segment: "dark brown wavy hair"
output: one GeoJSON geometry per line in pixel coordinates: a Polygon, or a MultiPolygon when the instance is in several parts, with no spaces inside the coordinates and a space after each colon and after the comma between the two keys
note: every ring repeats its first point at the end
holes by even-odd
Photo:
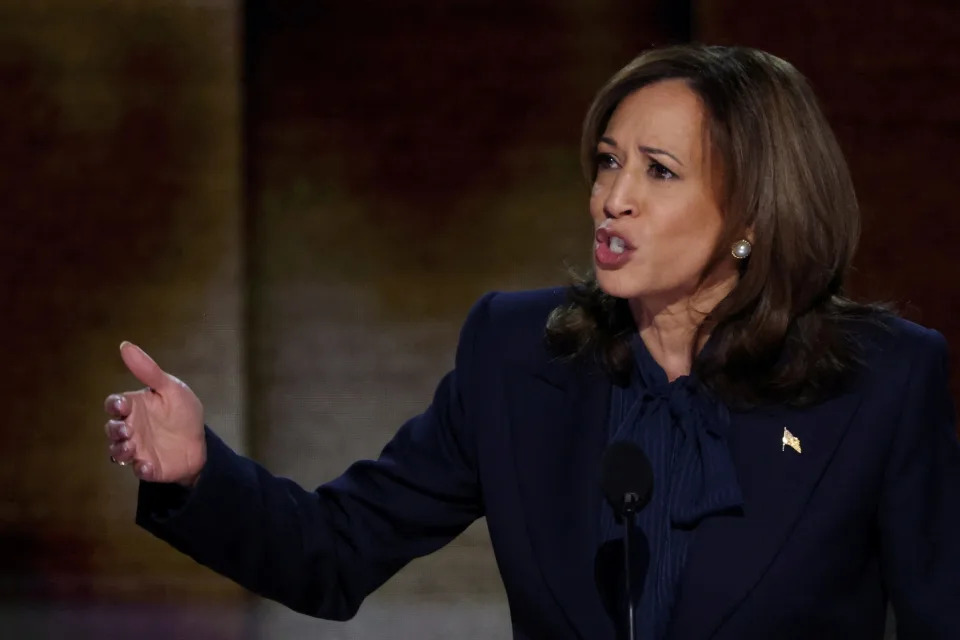
{"type": "MultiPolygon", "coordinates": [[[[596,146],[618,104],[630,93],[660,80],[683,79],[700,98],[708,115],[707,140],[724,176],[719,191],[724,226],[700,284],[720,261],[730,259],[730,246],[750,228],[753,233],[753,249],[749,258],[741,263],[739,282],[702,322],[694,346],[705,332],[711,335],[706,349],[694,354],[693,373],[730,406],[746,407],[774,403],[804,406],[833,395],[859,362],[853,322],[879,319],[885,307],[858,304],[843,296],[843,286],[860,235],[859,212],[853,185],[843,154],[805,78],[789,63],[765,52],[741,47],[683,45],[646,51],[614,75],[595,97],[584,122],[580,160],[589,183],[596,179],[596,146]]],[[[547,339],[562,356],[595,355],[619,383],[627,379],[634,363],[628,340],[638,331],[626,301],[604,294],[592,273],[576,280],[569,290],[569,302],[553,311],[547,324],[547,339]]]]}

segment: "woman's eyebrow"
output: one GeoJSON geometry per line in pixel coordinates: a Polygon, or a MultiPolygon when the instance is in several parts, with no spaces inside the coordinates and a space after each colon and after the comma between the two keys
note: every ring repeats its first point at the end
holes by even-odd
{"type": "MultiPolygon", "coordinates": [[[[664,155],[669,157],[679,164],[682,168],[685,166],[683,162],[679,160],[676,156],[668,151],[659,148],[642,145],[637,148],[648,155],[664,155]]],[[[613,138],[606,136],[599,137],[599,141],[616,148],[619,146],[613,138]]]]}
{"type": "Polygon", "coordinates": [[[606,136],[599,137],[599,142],[602,142],[616,148],[619,146],[614,139],[610,137],[606,136]]]}
{"type": "Polygon", "coordinates": [[[669,152],[665,150],[658,148],[646,146],[639,146],[638,149],[649,155],[664,155],[669,157],[679,164],[681,167],[686,166],[676,156],[669,152]]]}

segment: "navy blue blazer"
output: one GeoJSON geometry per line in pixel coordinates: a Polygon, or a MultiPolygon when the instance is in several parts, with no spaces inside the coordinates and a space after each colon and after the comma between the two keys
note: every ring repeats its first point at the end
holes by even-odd
{"type": "MultiPolygon", "coordinates": [[[[462,330],[454,370],[443,378],[427,411],[405,423],[376,460],[357,462],[335,480],[309,492],[232,452],[208,429],[208,461],[191,492],[169,485],[141,483],[137,523],[199,561],[253,591],[309,615],[337,619],[353,617],[363,599],[409,561],[442,547],[478,517],[485,516],[508,598],[515,639],[613,639],[616,631],[598,595],[594,573],[600,503],[599,463],[605,443],[611,381],[588,363],[555,360],[543,345],[547,313],[563,300],[562,289],[485,296],[474,306],[462,330]]],[[[669,637],[674,640],[817,639],[882,639],[887,602],[894,603],[900,640],[960,637],[960,452],[947,383],[946,348],[942,335],[902,320],[890,320],[889,329],[864,329],[862,340],[867,365],[853,386],[825,403],[801,410],[782,407],[733,413],[728,439],[744,498],[744,511],[702,520],[689,549],[669,637]],[[784,427],[801,440],[802,454],[781,446],[784,427]]]]}

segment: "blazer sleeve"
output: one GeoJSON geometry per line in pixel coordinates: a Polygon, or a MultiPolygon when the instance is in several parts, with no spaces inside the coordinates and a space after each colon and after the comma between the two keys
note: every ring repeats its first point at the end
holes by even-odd
{"type": "Polygon", "coordinates": [[[899,640],[925,640],[957,638],[960,633],[960,443],[957,438],[954,408],[949,391],[946,342],[940,334],[930,331],[924,337],[923,345],[912,355],[914,363],[905,393],[905,402],[889,456],[879,508],[882,568],[885,582],[895,613],[899,640]]]}
{"type": "Polygon", "coordinates": [[[140,483],[136,520],[139,525],[199,562],[252,591],[308,615],[343,621],[355,615],[363,599],[412,559],[439,549],[483,514],[477,471],[475,439],[469,431],[464,390],[471,388],[471,359],[492,293],[475,304],[461,332],[454,370],[441,380],[428,410],[403,425],[375,461],[355,462],[343,475],[311,492],[291,481],[275,476],[256,463],[233,452],[211,431],[206,429],[207,461],[195,487],[189,491],[175,485],[140,483]]]}

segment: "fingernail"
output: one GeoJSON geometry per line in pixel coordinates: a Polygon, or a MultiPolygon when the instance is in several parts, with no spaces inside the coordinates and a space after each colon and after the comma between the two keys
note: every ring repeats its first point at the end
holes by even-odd
{"type": "Polygon", "coordinates": [[[121,351],[126,345],[130,344],[128,341],[122,341],[119,347],[121,351]]]}
{"type": "Polygon", "coordinates": [[[127,426],[125,422],[118,430],[121,437],[125,438],[129,438],[130,436],[130,431],[128,426],[127,426]]]}

